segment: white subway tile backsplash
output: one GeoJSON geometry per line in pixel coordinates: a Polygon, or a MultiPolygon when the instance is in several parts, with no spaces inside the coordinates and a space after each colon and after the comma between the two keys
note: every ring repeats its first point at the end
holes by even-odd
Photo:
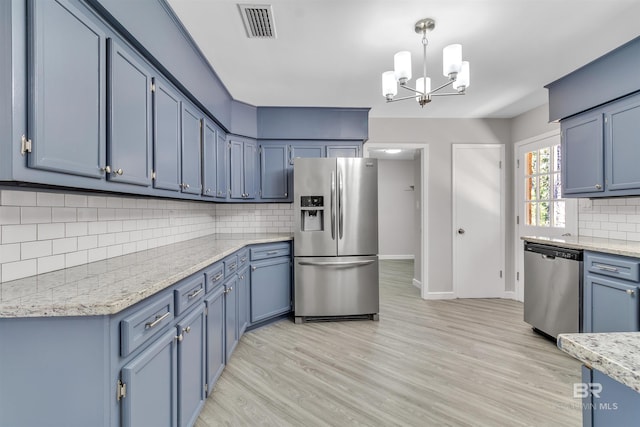
{"type": "MultiPolygon", "coordinates": [[[[292,212],[290,204],[211,204],[187,201],[128,197],[85,195],[74,193],[0,190],[0,281],[7,281],[117,256],[216,233],[245,233],[292,232],[292,212]]],[[[624,214],[631,215],[628,207],[624,214]]]]}
{"type": "Polygon", "coordinates": [[[21,208],[14,206],[0,206],[0,225],[20,224],[21,216],[21,208]]]}
{"type": "Polygon", "coordinates": [[[33,224],[29,225],[2,225],[2,244],[16,243],[36,240],[37,232],[37,225],[33,224]]]}
{"type": "Polygon", "coordinates": [[[597,199],[590,200],[588,199],[580,199],[578,204],[579,206],[579,235],[584,236],[636,241],[640,241],[640,213],[638,206],[640,206],[640,197],[625,198],[597,199]]]}
{"type": "Polygon", "coordinates": [[[36,259],[31,259],[29,260],[19,261],[15,262],[3,263],[2,266],[2,282],[4,282],[30,276],[37,274],[37,263],[36,259]]]}
{"type": "Polygon", "coordinates": [[[44,257],[52,255],[52,243],[49,239],[44,241],[40,241],[28,242],[21,243],[21,260],[30,259],[44,257]]]}

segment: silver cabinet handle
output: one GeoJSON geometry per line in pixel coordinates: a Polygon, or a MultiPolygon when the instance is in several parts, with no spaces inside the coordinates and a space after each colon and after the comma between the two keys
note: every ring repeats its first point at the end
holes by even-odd
{"type": "Polygon", "coordinates": [[[331,178],[331,201],[330,205],[331,211],[331,234],[332,240],[335,240],[335,229],[336,213],[334,203],[336,192],[335,174],[332,171],[331,178]]]}
{"type": "Polygon", "coordinates": [[[334,262],[322,262],[300,261],[298,265],[309,266],[351,266],[366,265],[371,264],[375,262],[375,260],[365,260],[361,261],[356,261],[334,262]]]}
{"type": "Polygon", "coordinates": [[[205,191],[206,194],[210,194],[211,193],[211,189],[209,188],[208,187],[205,191]]]}
{"type": "Polygon", "coordinates": [[[284,197],[287,197],[288,195],[288,194],[286,191],[284,194],[284,197]]]}
{"type": "Polygon", "coordinates": [[[188,295],[188,299],[191,299],[195,297],[200,294],[203,290],[203,288],[200,288],[200,289],[189,294],[188,295]]]}
{"type": "Polygon", "coordinates": [[[185,185],[186,189],[189,189],[191,187],[189,186],[191,185],[187,184],[185,185]]]}
{"type": "Polygon", "coordinates": [[[240,260],[240,262],[244,262],[248,259],[245,257],[244,257],[240,260]]]}
{"type": "Polygon", "coordinates": [[[633,296],[635,295],[635,290],[631,289],[627,289],[626,292],[628,295],[633,296]]]}
{"type": "Polygon", "coordinates": [[[218,281],[219,280],[223,277],[223,273],[221,273],[223,272],[219,273],[211,280],[214,282],[218,281]]]}
{"type": "Polygon", "coordinates": [[[108,165],[102,168],[100,168],[100,171],[103,172],[110,174],[112,171],[110,166],[108,165]]]}
{"type": "Polygon", "coordinates": [[[120,168],[114,171],[112,172],[115,174],[120,176],[123,175],[123,169],[120,168]]]}
{"type": "Polygon", "coordinates": [[[597,184],[596,183],[595,188],[598,190],[602,189],[602,185],[601,184],[597,184]]]}
{"type": "Polygon", "coordinates": [[[277,251],[269,251],[265,254],[268,255],[274,255],[278,253],[277,251]]]}
{"type": "Polygon", "coordinates": [[[257,267],[253,266],[251,268],[252,271],[256,271],[257,269],[257,267]]]}
{"type": "Polygon", "coordinates": [[[188,326],[187,327],[182,329],[182,331],[186,333],[190,333],[191,329],[191,328],[192,327],[188,326]]]}
{"type": "Polygon", "coordinates": [[[181,342],[183,339],[183,334],[181,334],[174,337],[178,342],[181,342]]]}
{"type": "Polygon", "coordinates": [[[595,267],[601,270],[605,271],[618,273],[619,272],[618,268],[600,264],[594,264],[594,268],[595,267]]]}
{"type": "Polygon", "coordinates": [[[147,322],[145,325],[145,329],[150,329],[156,326],[169,316],[172,313],[170,312],[166,312],[164,315],[160,316],[157,315],[154,321],[152,322],[147,322]]]}

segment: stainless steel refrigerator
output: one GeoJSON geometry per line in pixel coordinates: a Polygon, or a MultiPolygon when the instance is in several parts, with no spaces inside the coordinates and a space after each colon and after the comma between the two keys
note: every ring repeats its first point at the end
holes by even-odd
{"type": "Polygon", "coordinates": [[[369,318],[378,321],[379,303],[378,243],[378,167],[376,159],[350,158],[295,158],[294,163],[294,212],[295,222],[294,245],[294,310],[296,323],[300,323],[309,318],[322,318],[328,320],[344,318],[369,318]]]}

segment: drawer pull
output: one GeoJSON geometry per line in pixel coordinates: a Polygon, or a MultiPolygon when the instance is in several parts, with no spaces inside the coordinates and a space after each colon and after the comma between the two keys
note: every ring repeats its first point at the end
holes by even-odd
{"type": "Polygon", "coordinates": [[[244,263],[247,259],[248,258],[244,257],[239,261],[242,263],[244,263]]]}
{"type": "Polygon", "coordinates": [[[150,329],[156,326],[169,316],[171,314],[170,312],[166,312],[164,315],[160,316],[157,315],[154,321],[152,322],[147,322],[145,325],[145,329],[150,329]]]}
{"type": "Polygon", "coordinates": [[[596,267],[601,270],[605,271],[618,273],[619,272],[618,268],[604,265],[600,264],[594,264],[594,267],[596,267]]]}
{"type": "Polygon", "coordinates": [[[230,293],[233,289],[233,287],[230,287],[223,292],[226,294],[230,293]]]}
{"type": "Polygon", "coordinates": [[[251,267],[252,271],[256,271],[257,269],[257,267],[253,266],[251,267]]]}
{"type": "Polygon", "coordinates": [[[203,288],[200,288],[200,289],[189,294],[188,295],[188,299],[191,299],[195,297],[200,294],[203,290],[203,288]]]}
{"type": "Polygon", "coordinates": [[[635,295],[635,290],[631,289],[627,289],[626,292],[628,295],[633,296],[635,295]]]}
{"type": "Polygon", "coordinates": [[[275,255],[279,252],[277,251],[269,251],[265,254],[268,255],[275,255]]]}
{"type": "Polygon", "coordinates": [[[223,273],[221,272],[217,274],[212,280],[214,282],[216,282],[223,278],[223,273]]]}
{"type": "Polygon", "coordinates": [[[186,333],[190,333],[191,329],[191,328],[192,327],[188,326],[187,327],[182,329],[182,331],[186,333]]]}
{"type": "Polygon", "coordinates": [[[234,270],[236,267],[236,263],[234,263],[230,265],[229,268],[230,270],[234,270]]]}

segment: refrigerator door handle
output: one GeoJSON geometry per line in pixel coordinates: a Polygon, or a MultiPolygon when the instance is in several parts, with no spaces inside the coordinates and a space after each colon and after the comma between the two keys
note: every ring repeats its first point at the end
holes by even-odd
{"type": "Polygon", "coordinates": [[[331,199],[330,203],[331,209],[331,234],[332,240],[335,240],[335,228],[336,214],[334,202],[335,198],[336,186],[335,177],[335,173],[331,172],[331,199]]]}
{"type": "Polygon", "coordinates": [[[337,261],[335,262],[322,262],[300,261],[298,263],[299,265],[308,266],[351,266],[366,265],[371,264],[375,262],[375,260],[365,260],[363,261],[345,261],[341,262],[337,261]]]}
{"type": "Polygon", "coordinates": [[[338,219],[339,237],[340,241],[343,237],[343,230],[344,214],[343,209],[344,211],[344,201],[343,199],[344,195],[343,180],[342,171],[339,171],[338,176],[338,201],[339,219],[338,219]]]}

